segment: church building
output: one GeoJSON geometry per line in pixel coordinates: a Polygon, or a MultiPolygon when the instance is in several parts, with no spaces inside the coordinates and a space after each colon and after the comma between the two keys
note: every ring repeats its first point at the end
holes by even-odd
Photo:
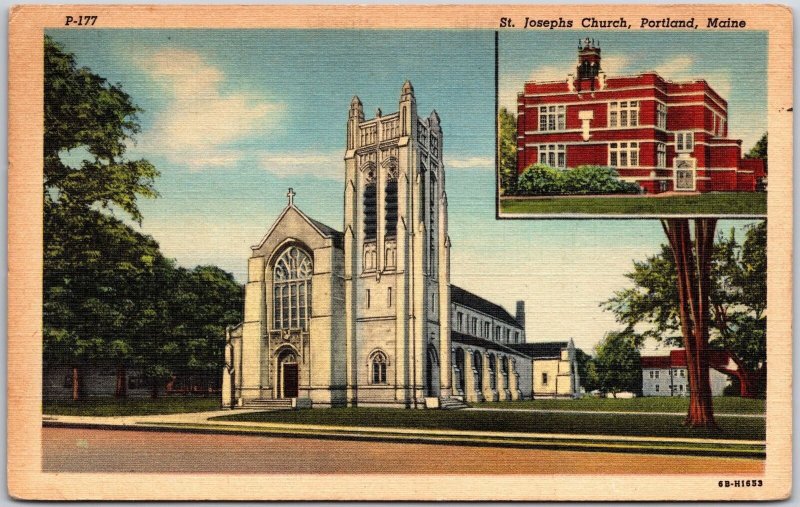
{"type": "Polygon", "coordinates": [[[575,72],[561,80],[545,82],[529,81],[517,96],[518,173],[537,163],[563,169],[587,165],[609,166],[615,168],[623,180],[637,183],[648,194],[668,191],[706,192],[711,191],[754,191],[766,182],[766,168],[763,160],[742,158],[742,141],[728,137],[728,102],[704,80],[677,82],[666,80],[653,71],[627,76],[607,76],[602,69],[601,50],[598,42],[588,38],[578,43],[578,64],[575,72]]]}
{"type": "Polygon", "coordinates": [[[397,113],[385,114],[378,110],[374,118],[365,119],[362,102],[355,96],[349,107],[344,158],[344,214],[341,232],[304,214],[296,204],[294,191],[289,190],[288,203],[268,232],[252,249],[245,292],[244,322],[227,330],[222,402],[224,407],[289,406],[391,406],[415,408],[456,408],[469,401],[515,400],[531,396],[534,364],[531,357],[512,347],[525,342],[524,304],[519,301],[515,317],[495,304],[450,283],[450,247],[443,153],[443,134],[438,113],[419,117],[412,83],[402,85],[397,113]]]}

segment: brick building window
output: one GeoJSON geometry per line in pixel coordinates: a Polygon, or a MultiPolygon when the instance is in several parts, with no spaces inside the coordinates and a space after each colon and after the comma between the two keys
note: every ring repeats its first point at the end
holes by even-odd
{"type": "Polygon", "coordinates": [[[566,168],[565,145],[561,144],[552,144],[548,145],[539,145],[539,163],[555,168],[566,168]]]}
{"type": "Polygon", "coordinates": [[[667,123],[667,105],[659,102],[657,105],[657,110],[656,127],[662,129],[666,129],[667,123]]]}
{"type": "Polygon", "coordinates": [[[609,102],[609,116],[608,123],[609,127],[623,127],[636,126],[638,125],[639,103],[638,101],[624,101],[620,102],[609,102]]]}
{"type": "Polygon", "coordinates": [[[548,131],[565,130],[565,105],[557,106],[539,106],[539,131],[548,131]]]}
{"type": "Polygon", "coordinates": [[[694,133],[690,131],[683,132],[676,132],[675,136],[675,140],[676,152],[681,153],[692,153],[694,146],[694,133]]]}
{"type": "Polygon", "coordinates": [[[662,168],[667,167],[666,160],[666,143],[657,143],[657,155],[656,166],[662,168]]]}
{"type": "Polygon", "coordinates": [[[620,143],[610,143],[609,148],[609,165],[613,167],[635,167],[639,165],[639,142],[622,142],[620,143]]]}

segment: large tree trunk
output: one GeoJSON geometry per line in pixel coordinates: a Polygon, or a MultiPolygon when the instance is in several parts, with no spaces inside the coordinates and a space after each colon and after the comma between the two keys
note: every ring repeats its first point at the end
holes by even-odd
{"type": "Polygon", "coordinates": [[[72,368],[72,397],[73,401],[79,401],[83,399],[83,380],[82,371],[80,367],[75,364],[72,368]]]}
{"type": "Polygon", "coordinates": [[[716,429],[713,412],[709,372],[709,362],[708,333],[710,297],[710,269],[714,243],[714,234],[716,219],[710,218],[695,219],[695,238],[693,247],[689,223],[689,219],[663,219],[662,225],[668,238],[675,262],[679,302],[679,313],[689,376],[690,402],[686,425],[692,427],[716,429]]]}
{"type": "Polygon", "coordinates": [[[127,398],[127,375],[126,366],[123,362],[117,365],[116,375],[115,398],[127,398]]]}

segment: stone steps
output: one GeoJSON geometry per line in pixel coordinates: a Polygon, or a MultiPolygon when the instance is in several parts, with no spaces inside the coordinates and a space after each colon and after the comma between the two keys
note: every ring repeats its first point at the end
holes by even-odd
{"type": "Polygon", "coordinates": [[[259,408],[274,410],[290,410],[293,408],[291,399],[270,399],[259,398],[243,401],[242,408],[250,409],[259,408]]]}
{"type": "Polygon", "coordinates": [[[440,401],[440,409],[447,410],[455,410],[467,408],[470,406],[463,401],[456,398],[446,398],[441,400],[440,401]]]}

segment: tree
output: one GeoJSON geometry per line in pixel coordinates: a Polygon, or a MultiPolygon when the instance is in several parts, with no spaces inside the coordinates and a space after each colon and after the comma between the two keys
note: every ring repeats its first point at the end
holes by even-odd
{"type": "MultiPolygon", "coordinates": [[[[151,276],[152,261],[158,254],[158,245],[150,238],[139,234],[120,221],[98,210],[120,209],[140,223],[142,218],[137,202],[138,197],[155,197],[154,180],[159,173],[147,160],[130,160],[125,157],[126,149],[139,129],[136,113],[141,111],[118,85],[112,85],[86,68],[78,68],[74,57],[45,35],[44,90],[44,307],[43,331],[46,360],[73,364],[73,399],[82,397],[82,364],[101,358],[111,358],[124,363],[131,353],[131,338],[136,329],[131,320],[142,311],[143,295],[136,292],[141,276],[151,276]],[[66,163],[72,153],[83,156],[79,164],[66,163]]],[[[118,393],[124,394],[124,388],[118,380],[118,393]]]]}
{"type": "Polygon", "coordinates": [[[745,158],[754,159],[762,159],[766,162],[768,158],[768,133],[764,133],[762,136],[745,156],[745,158]]]}
{"type": "Polygon", "coordinates": [[[582,350],[578,348],[576,351],[576,357],[577,369],[581,385],[587,393],[599,388],[595,365],[593,357],[582,350]]]}
{"type": "Polygon", "coordinates": [[[73,55],[65,52],[62,47],[45,35],[44,90],[44,195],[46,203],[67,207],[74,213],[80,213],[93,206],[105,208],[116,206],[128,213],[134,220],[141,221],[142,217],[137,204],[137,197],[157,197],[153,182],[160,172],[147,160],[128,160],[125,156],[126,150],[134,135],[140,131],[137,115],[141,111],[118,85],[112,85],[86,68],[78,68],[73,55]],[[78,168],[66,163],[62,157],[74,150],[87,154],[78,168]]]}
{"type": "MultiPolygon", "coordinates": [[[[691,383],[693,372],[707,381],[710,349],[725,350],[737,366],[737,370],[720,369],[738,378],[743,396],[754,396],[762,387],[766,365],[766,222],[760,222],[748,229],[744,243],[738,244],[733,229],[727,237],[719,235],[714,245],[713,239],[714,224],[695,224],[695,239],[691,241],[688,222],[681,225],[665,225],[672,246],[663,245],[660,253],[641,262],[634,262],[634,270],[627,275],[635,286],[617,292],[603,306],[614,313],[618,321],[631,328],[640,324],[645,326],[640,336],[687,348],[689,359],[691,397],[699,388],[691,383]]],[[[706,399],[693,409],[691,404],[688,424],[712,427],[710,389],[706,399]],[[699,420],[693,419],[700,410],[699,420]]]]}
{"type": "MultiPolygon", "coordinates": [[[[719,234],[716,240],[710,268],[710,349],[725,351],[736,365],[736,369],[729,369],[720,364],[714,365],[717,369],[735,377],[741,397],[751,397],[763,394],[766,371],[766,261],[766,222],[762,221],[746,229],[744,242],[740,244],[733,228],[727,235],[719,234]]],[[[661,253],[640,262],[634,262],[634,270],[626,276],[633,282],[634,287],[618,291],[602,306],[616,314],[617,320],[631,328],[640,324],[647,325],[640,334],[643,338],[651,338],[673,346],[683,346],[683,337],[677,332],[681,329],[679,319],[677,281],[674,258],[669,247],[663,244],[661,253]]]]}
{"type": "Polygon", "coordinates": [[[517,128],[515,115],[503,107],[498,113],[498,137],[499,165],[498,169],[499,175],[501,192],[505,195],[513,194],[516,190],[517,176],[517,128]]]}
{"type": "Polygon", "coordinates": [[[601,342],[595,347],[596,357],[593,364],[598,384],[597,388],[604,393],[611,392],[616,399],[616,393],[625,391],[637,393],[641,391],[641,378],[640,355],[636,346],[637,339],[630,330],[619,332],[608,332],[601,342]]]}

